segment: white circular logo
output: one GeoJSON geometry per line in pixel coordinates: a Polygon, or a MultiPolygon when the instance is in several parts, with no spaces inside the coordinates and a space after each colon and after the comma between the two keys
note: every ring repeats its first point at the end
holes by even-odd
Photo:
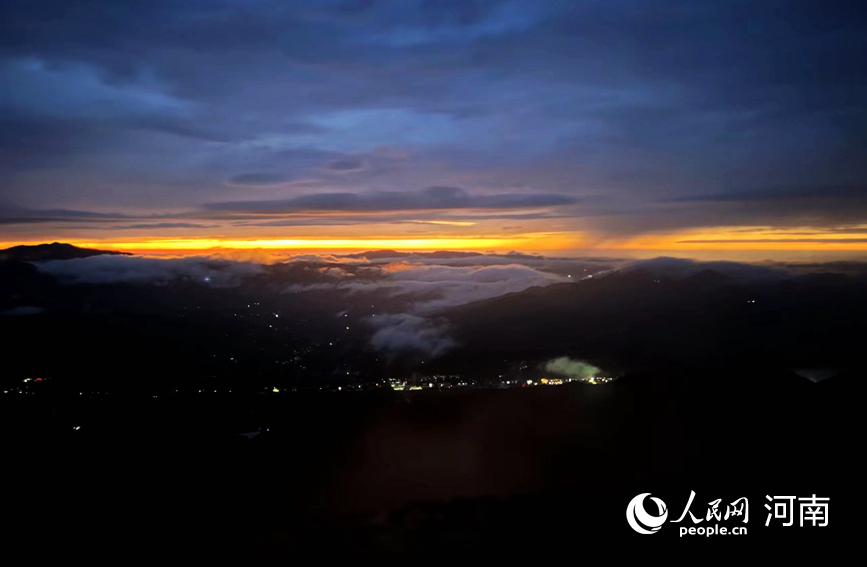
{"type": "Polygon", "coordinates": [[[643,506],[644,499],[651,493],[642,493],[633,498],[629,503],[626,512],[627,521],[632,529],[641,534],[652,534],[657,532],[666,520],[668,512],[665,503],[660,499],[655,497],[651,497],[658,507],[661,514],[660,516],[653,516],[647,513],[643,506]]]}

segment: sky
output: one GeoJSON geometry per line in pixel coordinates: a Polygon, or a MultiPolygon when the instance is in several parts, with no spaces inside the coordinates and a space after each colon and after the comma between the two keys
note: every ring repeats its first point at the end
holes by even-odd
{"type": "Polygon", "coordinates": [[[552,251],[867,251],[867,158],[865,6],[857,1],[437,0],[330,0],[299,2],[259,0],[109,1],[15,0],[3,3],[0,26],[0,244],[59,241],[136,251],[231,249],[438,249],[552,251]]]}

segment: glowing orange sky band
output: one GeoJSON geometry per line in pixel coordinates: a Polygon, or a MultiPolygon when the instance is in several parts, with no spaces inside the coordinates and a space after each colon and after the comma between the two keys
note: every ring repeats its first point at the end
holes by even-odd
{"type": "Polygon", "coordinates": [[[752,230],[734,232],[726,228],[648,235],[625,239],[593,239],[591,235],[573,232],[534,232],[505,235],[497,237],[474,235],[415,238],[376,237],[372,238],[196,238],[166,238],[146,237],[139,240],[125,240],[85,241],[76,239],[58,238],[27,242],[0,242],[0,248],[23,244],[35,244],[57,240],[83,247],[135,252],[173,252],[215,250],[360,250],[392,249],[408,251],[415,250],[458,250],[541,251],[591,249],[603,250],[760,251],[796,251],[800,250],[833,251],[867,251],[867,227],[864,234],[852,234],[845,238],[836,238],[826,233],[816,232],[807,240],[796,237],[794,232],[770,230],[757,227],[752,230]]]}
{"type": "Polygon", "coordinates": [[[540,236],[526,235],[518,238],[492,238],[486,237],[464,238],[392,239],[255,239],[249,240],[227,239],[159,239],[130,242],[70,242],[75,245],[83,247],[130,251],[204,250],[217,248],[246,250],[251,249],[304,249],[311,250],[320,249],[337,250],[353,249],[362,250],[385,249],[420,250],[481,250],[514,248],[519,249],[564,249],[574,244],[574,240],[562,236],[548,235],[540,236]]]}

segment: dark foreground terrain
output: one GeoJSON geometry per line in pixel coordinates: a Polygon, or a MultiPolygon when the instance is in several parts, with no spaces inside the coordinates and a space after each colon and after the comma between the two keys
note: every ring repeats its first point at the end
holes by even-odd
{"type": "Polygon", "coordinates": [[[680,514],[691,489],[698,493],[692,510],[701,516],[712,498],[748,496],[752,506],[749,526],[754,536],[764,528],[764,494],[826,495],[832,498],[831,528],[787,532],[795,543],[835,533],[847,521],[861,451],[853,433],[861,429],[855,387],[861,375],[838,376],[815,384],[792,374],[694,375],[673,370],[662,374],[631,375],[606,385],[577,384],[493,391],[396,392],[385,389],[370,392],[263,394],[93,395],[62,391],[33,395],[6,394],[0,398],[4,449],[4,537],[31,554],[69,557],[103,555],[123,561],[145,554],[235,557],[317,558],[323,560],[339,557],[404,558],[509,553],[520,548],[544,555],[560,545],[569,547],[644,538],[628,530],[623,514],[628,501],[641,491],[661,495],[669,503],[671,520],[680,514]]]}

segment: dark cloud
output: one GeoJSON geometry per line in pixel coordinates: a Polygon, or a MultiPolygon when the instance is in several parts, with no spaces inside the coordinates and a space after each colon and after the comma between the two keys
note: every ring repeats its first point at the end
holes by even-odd
{"type": "Polygon", "coordinates": [[[111,213],[64,209],[25,209],[0,207],[0,224],[21,224],[55,222],[59,221],[68,222],[101,222],[135,218],[127,215],[111,213]]]}
{"type": "Polygon", "coordinates": [[[451,187],[432,187],[420,192],[326,193],[311,194],[283,200],[232,201],[205,204],[205,208],[211,210],[266,214],[281,214],[318,211],[344,211],[359,212],[404,211],[435,209],[498,209],[544,207],[572,204],[577,199],[565,195],[553,194],[509,194],[473,195],[462,189],[451,187]]]}
{"type": "Polygon", "coordinates": [[[867,186],[857,184],[857,186],[789,187],[763,188],[748,192],[721,193],[708,195],[700,195],[671,199],[675,202],[742,202],[746,203],[763,202],[792,202],[800,200],[809,201],[831,200],[867,202],[867,186]]]}
{"type": "Polygon", "coordinates": [[[244,173],[233,177],[230,179],[230,183],[238,185],[270,185],[279,184],[291,180],[291,176],[279,173],[244,173]]]}
{"type": "MultiPolygon", "coordinates": [[[[689,196],[664,201],[670,208],[663,207],[660,211],[670,213],[661,217],[671,216],[670,211],[687,210],[692,216],[692,220],[680,219],[678,223],[695,226],[727,224],[726,219],[737,219],[739,225],[768,225],[780,227],[814,226],[816,230],[805,235],[817,236],[819,232],[834,232],[839,231],[864,234],[864,230],[850,227],[867,221],[867,188],[859,185],[840,186],[806,186],[757,188],[753,190],[689,196]]],[[[804,238],[805,243],[812,241],[804,238]]]]}
{"type": "MultiPolygon", "coordinates": [[[[863,64],[866,8],[862,2],[803,0],[732,1],[692,0],[581,2],[520,0],[457,2],[323,1],[310,3],[158,0],[145,3],[111,0],[75,4],[57,0],[5,2],[0,31],[0,159],[2,198],[32,208],[50,201],[59,207],[108,208],[135,217],[131,203],[161,202],[168,206],[229,211],[233,185],[266,185],[301,179],[336,181],[328,196],[287,194],[259,206],[290,210],[415,210],[428,201],[485,209],[567,204],[541,196],[580,199],[601,193],[611,197],[610,205],[574,212],[597,222],[571,221],[570,226],[619,233],[696,226],[809,222],[821,226],[867,221],[867,203],[856,195],[834,190],[823,196],[787,191],[768,198],[768,187],[855,187],[867,176],[863,103],[867,98],[867,70],[863,64]],[[474,194],[412,195],[399,204],[402,187],[452,184],[470,187],[474,194]],[[381,157],[384,146],[405,157],[400,160],[381,157]],[[485,197],[477,189],[499,187],[502,193],[485,197]],[[513,188],[538,187],[534,199],[513,188]]],[[[6,225],[32,222],[19,215],[6,225]]]]}
{"type": "Polygon", "coordinates": [[[111,227],[114,229],[149,229],[172,228],[206,228],[215,226],[217,225],[207,225],[195,223],[181,222],[165,222],[163,223],[143,223],[117,226],[111,227]]]}
{"type": "Polygon", "coordinates": [[[364,165],[362,161],[358,160],[348,159],[346,160],[341,160],[332,162],[327,165],[328,169],[336,171],[349,171],[361,169],[364,165]]]}

